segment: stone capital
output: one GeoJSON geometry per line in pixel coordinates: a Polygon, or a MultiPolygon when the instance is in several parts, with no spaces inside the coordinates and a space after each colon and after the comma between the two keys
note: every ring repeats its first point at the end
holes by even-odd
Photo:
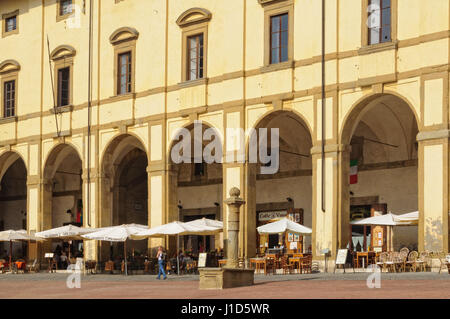
{"type": "MultiPolygon", "coordinates": [[[[350,152],[351,150],[351,146],[346,144],[327,144],[326,146],[325,144],[324,152],[327,153],[331,153],[350,152]]],[[[322,154],[322,146],[320,145],[316,145],[318,146],[313,146],[311,149],[311,155],[317,155],[322,154]]]]}
{"type": "Polygon", "coordinates": [[[450,130],[435,130],[431,131],[423,131],[418,133],[417,137],[417,141],[420,142],[428,141],[432,140],[441,139],[446,139],[450,138],[450,130]]]}

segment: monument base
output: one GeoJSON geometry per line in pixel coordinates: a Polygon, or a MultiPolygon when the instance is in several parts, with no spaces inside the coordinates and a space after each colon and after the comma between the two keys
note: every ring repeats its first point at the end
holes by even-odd
{"type": "Polygon", "coordinates": [[[199,289],[203,290],[210,289],[222,289],[240,287],[246,286],[250,286],[254,284],[254,269],[245,269],[223,268],[203,268],[199,269],[200,277],[200,282],[199,289]]]}

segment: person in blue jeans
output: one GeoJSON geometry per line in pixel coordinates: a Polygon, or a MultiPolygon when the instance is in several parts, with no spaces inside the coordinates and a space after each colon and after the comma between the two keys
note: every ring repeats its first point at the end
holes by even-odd
{"type": "Polygon", "coordinates": [[[165,254],[162,246],[159,246],[157,254],[158,263],[159,267],[159,271],[157,279],[160,279],[161,273],[163,276],[163,280],[167,279],[167,277],[164,269],[165,265],[165,254]]]}

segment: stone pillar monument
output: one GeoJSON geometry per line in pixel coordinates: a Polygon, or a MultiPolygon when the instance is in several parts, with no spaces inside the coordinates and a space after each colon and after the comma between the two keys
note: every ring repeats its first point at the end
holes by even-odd
{"type": "Polygon", "coordinates": [[[240,197],[240,190],[235,187],[229,191],[230,197],[223,202],[228,205],[229,210],[228,221],[228,225],[227,229],[228,233],[227,259],[226,268],[239,268],[239,223],[240,207],[246,202],[240,197]]]}
{"type": "Polygon", "coordinates": [[[254,269],[240,269],[238,257],[239,253],[239,219],[240,207],[246,202],[240,197],[240,190],[234,187],[229,191],[230,197],[224,201],[229,208],[227,235],[228,240],[227,261],[225,268],[207,268],[199,269],[200,277],[200,289],[220,289],[244,286],[249,286],[254,284],[254,269]]]}

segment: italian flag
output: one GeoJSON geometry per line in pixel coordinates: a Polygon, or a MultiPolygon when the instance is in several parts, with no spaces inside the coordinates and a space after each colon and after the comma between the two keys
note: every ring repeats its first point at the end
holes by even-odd
{"type": "Polygon", "coordinates": [[[350,184],[357,184],[358,182],[358,162],[357,160],[351,160],[350,163],[350,184]]]}

